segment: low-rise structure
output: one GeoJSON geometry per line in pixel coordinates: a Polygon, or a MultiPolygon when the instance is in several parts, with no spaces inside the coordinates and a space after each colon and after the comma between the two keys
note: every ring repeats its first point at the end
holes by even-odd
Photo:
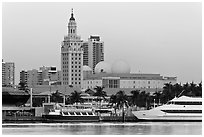
{"type": "MultiPolygon", "coordinates": [[[[92,89],[96,87],[96,86],[100,86],[104,87],[107,93],[107,94],[114,93],[113,91],[124,89],[122,90],[126,91],[137,90],[150,92],[161,91],[165,83],[177,84],[176,83],[178,78],[174,77],[166,77],[162,76],[159,74],[154,74],[134,73],[130,73],[130,68],[127,63],[126,63],[122,61],[118,61],[111,66],[106,64],[108,63],[104,62],[100,62],[96,65],[95,70],[96,74],[91,74],[91,73],[84,75],[83,83],[82,85],[82,89],[86,90],[87,89],[92,89]]],[[[86,72],[87,71],[83,72],[86,73],[86,72]]]]}

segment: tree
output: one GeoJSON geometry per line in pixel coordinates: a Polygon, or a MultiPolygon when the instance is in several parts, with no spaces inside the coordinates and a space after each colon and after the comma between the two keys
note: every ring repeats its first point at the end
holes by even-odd
{"type": "Polygon", "coordinates": [[[116,108],[117,99],[116,95],[111,95],[109,102],[109,105],[113,107],[115,112],[116,115],[116,111],[117,107],[116,108]]]}
{"type": "Polygon", "coordinates": [[[105,101],[107,99],[105,98],[107,95],[105,91],[104,90],[103,91],[104,87],[97,86],[94,88],[96,91],[96,93],[94,93],[94,96],[97,96],[97,100],[100,96],[100,108],[101,106],[102,97],[105,101]]]}
{"type": "Polygon", "coordinates": [[[83,103],[84,101],[82,97],[81,98],[81,93],[80,93],[76,91],[74,91],[74,93],[73,91],[69,97],[71,105],[72,104],[77,103],[78,104],[79,103],[83,103]]]}
{"type": "Polygon", "coordinates": [[[200,82],[196,88],[195,96],[199,96],[202,97],[202,82],[200,82]]]}
{"type": "Polygon", "coordinates": [[[128,98],[124,91],[120,91],[116,93],[116,104],[119,109],[123,108],[125,104],[128,108],[128,98]]]}
{"type": "Polygon", "coordinates": [[[161,91],[157,91],[153,93],[153,96],[155,100],[155,103],[160,104],[160,100],[162,93],[161,91]]]}
{"type": "Polygon", "coordinates": [[[161,97],[161,102],[164,103],[165,103],[174,98],[175,94],[176,93],[171,92],[174,91],[172,89],[173,87],[171,83],[165,83],[163,89],[163,91],[161,97]]]}
{"type": "Polygon", "coordinates": [[[52,93],[51,98],[51,102],[54,102],[58,103],[62,102],[62,98],[59,92],[58,91],[57,89],[55,93],[52,93]]]}
{"type": "Polygon", "coordinates": [[[96,96],[101,97],[105,99],[107,98],[105,98],[107,95],[105,91],[104,92],[104,87],[97,86],[94,88],[96,91],[97,92],[93,95],[96,96]]]}
{"type": "Polygon", "coordinates": [[[117,108],[121,109],[122,107],[122,113],[123,121],[125,121],[125,115],[124,110],[124,106],[128,107],[128,98],[124,91],[120,91],[116,93],[116,104],[117,108]]]}
{"type": "Polygon", "coordinates": [[[183,91],[183,87],[181,86],[182,85],[177,83],[173,85],[174,97],[178,97],[179,94],[183,91]]]}
{"type": "Polygon", "coordinates": [[[140,92],[140,90],[135,90],[131,91],[132,96],[131,94],[131,99],[130,100],[132,105],[137,106],[138,106],[138,99],[140,92]]]}

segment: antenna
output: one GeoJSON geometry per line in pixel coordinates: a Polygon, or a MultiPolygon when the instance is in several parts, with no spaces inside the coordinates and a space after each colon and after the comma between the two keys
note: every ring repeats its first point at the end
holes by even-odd
{"type": "Polygon", "coordinates": [[[177,96],[180,97],[182,95],[185,90],[184,90],[177,96]]]}

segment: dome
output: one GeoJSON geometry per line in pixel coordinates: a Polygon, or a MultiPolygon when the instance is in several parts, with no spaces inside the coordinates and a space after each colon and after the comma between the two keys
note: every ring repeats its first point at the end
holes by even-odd
{"type": "Polygon", "coordinates": [[[92,71],[92,69],[88,66],[84,65],[86,66],[83,66],[83,71],[92,71]]]}
{"type": "Polygon", "coordinates": [[[115,62],[112,64],[112,65],[111,69],[112,73],[130,73],[130,66],[128,65],[129,64],[124,61],[120,60],[115,62]]]}
{"type": "Polygon", "coordinates": [[[102,73],[100,72],[105,73],[111,73],[111,65],[108,63],[104,61],[102,61],[98,63],[95,67],[95,73],[102,73]]]}

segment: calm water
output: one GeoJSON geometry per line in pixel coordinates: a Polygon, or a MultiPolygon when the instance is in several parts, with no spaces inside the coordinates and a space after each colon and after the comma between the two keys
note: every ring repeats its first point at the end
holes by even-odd
{"type": "Polygon", "coordinates": [[[158,134],[167,135],[202,135],[202,122],[136,122],[134,123],[50,123],[46,124],[42,123],[18,124],[3,124],[2,127],[2,134],[13,134],[18,135],[25,134],[35,134],[35,135],[39,134],[54,135],[58,134],[67,135],[69,134],[74,135],[78,134],[79,135],[111,135],[109,134],[119,135],[117,134],[124,135],[128,134],[131,135],[135,134],[146,135],[160,135],[158,134]]]}

